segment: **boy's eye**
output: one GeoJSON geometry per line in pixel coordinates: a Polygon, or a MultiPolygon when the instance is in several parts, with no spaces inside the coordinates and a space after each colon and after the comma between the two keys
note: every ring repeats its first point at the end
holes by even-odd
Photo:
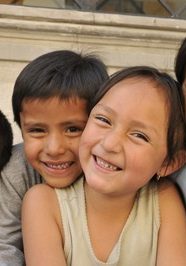
{"type": "Polygon", "coordinates": [[[31,128],[27,130],[29,131],[27,132],[34,133],[39,133],[44,132],[44,129],[40,128],[31,128]]]}
{"type": "Polygon", "coordinates": [[[71,137],[81,136],[80,135],[82,134],[84,127],[71,126],[66,129],[66,134],[71,137]]]}
{"type": "Polygon", "coordinates": [[[46,132],[46,130],[42,128],[31,128],[27,129],[27,131],[30,135],[35,137],[39,137],[43,136],[46,132]]]}
{"type": "Polygon", "coordinates": [[[81,128],[72,126],[73,127],[69,127],[67,130],[67,132],[72,132],[70,133],[78,132],[84,130],[81,128]]]}

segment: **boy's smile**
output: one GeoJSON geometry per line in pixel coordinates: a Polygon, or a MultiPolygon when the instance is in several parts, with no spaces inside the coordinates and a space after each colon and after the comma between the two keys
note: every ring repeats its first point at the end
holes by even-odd
{"type": "Polygon", "coordinates": [[[79,140],[87,120],[86,101],[82,99],[69,99],[61,100],[56,97],[44,100],[35,100],[35,99],[23,102],[21,116],[21,126],[24,142],[25,151],[27,158],[30,163],[40,174],[49,185],[53,187],[64,187],[69,185],[78,178],[82,172],[78,156],[79,140]]]}

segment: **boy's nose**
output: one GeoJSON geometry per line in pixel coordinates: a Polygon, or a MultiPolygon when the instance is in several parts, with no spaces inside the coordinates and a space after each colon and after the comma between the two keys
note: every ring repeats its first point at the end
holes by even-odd
{"type": "Polygon", "coordinates": [[[45,144],[45,150],[48,155],[53,156],[53,157],[58,155],[61,154],[65,153],[65,140],[60,136],[61,137],[54,135],[52,136],[50,136],[47,140],[45,144]]]}

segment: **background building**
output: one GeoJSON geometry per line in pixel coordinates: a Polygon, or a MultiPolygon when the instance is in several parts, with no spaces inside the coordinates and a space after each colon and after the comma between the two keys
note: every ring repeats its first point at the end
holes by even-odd
{"type": "Polygon", "coordinates": [[[108,68],[110,74],[124,67],[136,65],[147,65],[154,66],[171,74],[174,75],[174,61],[176,53],[182,39],[186,37],[186,7],[185,0],[174,1],[140,0],[105,1],[101,0],[78,0],[74,1],[56,0],[40,1],[28,0],[22,1],[10,0],[0,1],[0,107],[10,120],[13,126],[15,136],[14,143],[21,140],[20,132],[13,123],[11,104],[11,96],[14,83],[16,78],[19,73],[28,62],[40,55],[47,52],[60,49],[71,49],[76,51],[89,52],[94,52],[105,62],[108,68]]]}

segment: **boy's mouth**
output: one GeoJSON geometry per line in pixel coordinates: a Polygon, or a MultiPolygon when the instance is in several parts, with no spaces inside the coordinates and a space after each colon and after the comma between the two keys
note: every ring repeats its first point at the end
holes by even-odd
{"type": "Polygon", "coordinates": [[[100,166],[102,168],[112,171],[118,171],[122,169],[112,164],[107,161],[106,161],[101,158],[97,156],[94,156],[94,158],[98,166],[100,166]]]}
{"type": "Polygon", "coordinates": [[[55,162],[49,163],[43,162],[47,167],[53,169],[57,170],[61,170],[69,168],[73,163],[72,161],[67,161],[69,162],[59,163],[53,163],[55,162]]]}

